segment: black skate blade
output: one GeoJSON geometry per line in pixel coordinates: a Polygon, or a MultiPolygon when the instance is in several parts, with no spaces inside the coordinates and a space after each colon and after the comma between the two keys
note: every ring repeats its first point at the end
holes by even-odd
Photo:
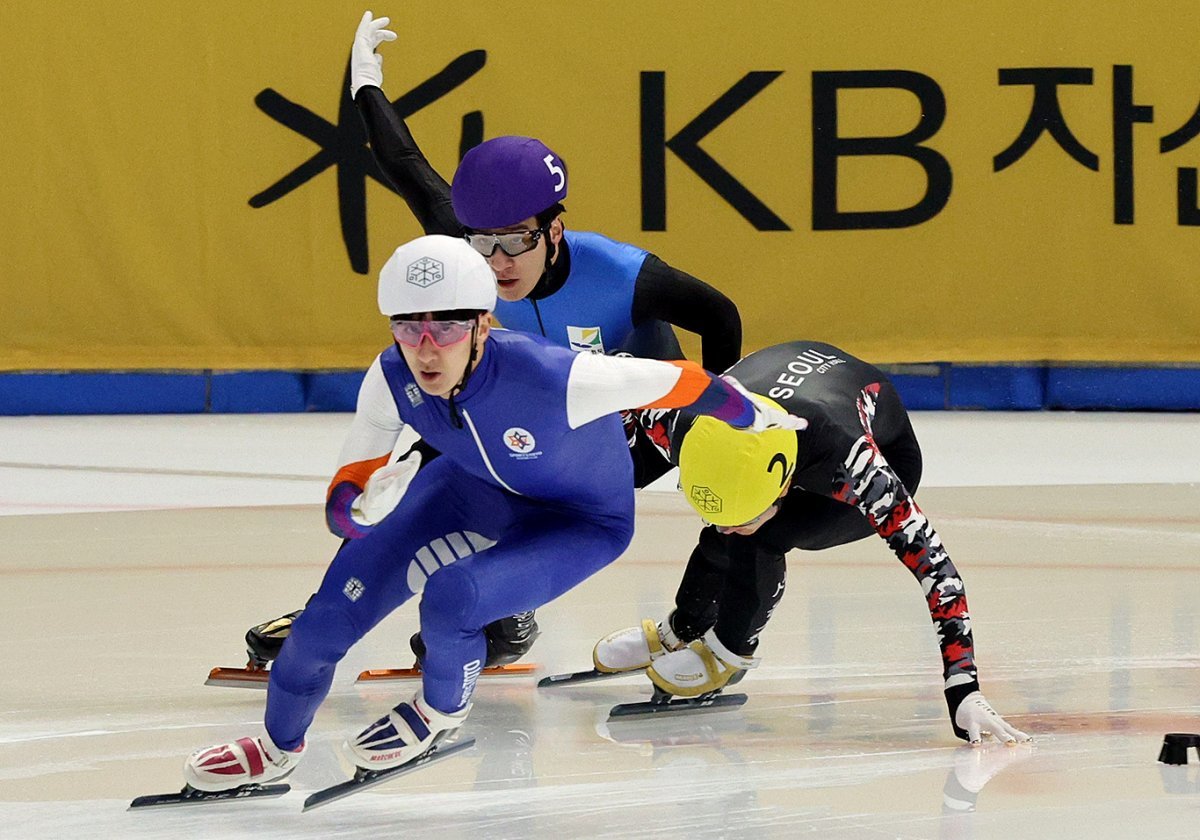
{"type": "Polygon", "coordinates": [[[233,801],[257,798],[272,798],[281,796],[292,790],[289,784],[277,784],[269,785],[249,784],[228,790],[213,792],[200,791],[187,784],[179,793],[140,796],[134,799],[127,810],[175,807],[183,805],[211,804],[216,802],[233,801]]]}
{"type": "Polygon", "coordinates": [[[645,670],[641,669],[618,672],[603,672],[594,668],[586,671],[551,675],[538,680],[537,688],[545,688],[571,684],[580,684],[604,680],[612,678],[634,675],[643,675],[645,670]]]}
{"type": "Polygon", "coordinates": [[[714,711],[742,706],[747,700],[747,694],[718,694],[711,696],[704,696],[693,698],[678,698],[667,701],[655,700],[637,703],[619,704],[610,709],[609,719],[642,716],[693,713],[704,711],[714,711]]]}
{"type": "Polygon", "coordinates": [[[360,770],[353,779],[313,793],[305,800],[302,811],[308,811],[354,794],[393,779],[398,776],[424,768],[430,764],[472,747],[476,744],[473,737],[452,744],[436,745],[412,761],[394,768],[377,771],[368,771],[360,770]]]}

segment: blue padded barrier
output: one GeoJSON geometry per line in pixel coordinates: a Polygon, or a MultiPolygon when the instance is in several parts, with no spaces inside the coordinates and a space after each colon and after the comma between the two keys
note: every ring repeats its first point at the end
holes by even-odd
{"type": "MultiPolygon", "coordinates": [[[[285,372],[281,371],[141,371],[133,372],[21,372],[0,374],[0,415],[300,412],[305,411],[353,411],[364,371],[285,372]]],[[[1200,410],[1200,366],[1143,368],[1100,366],[992,365],[930,363],[883,365],[909,410],[977,409],[994,410],[1200,410]]]]}
{"type": "Polygon", "coordinates": [[[1129,410],[1200,410],[1200,367],[1144,368],[1078,367],[1052,367],[1047,370],[1046,408],[1058,409],[1129,410]]]}
{"type": "Polygon", "coordinates": [[[1044,368],[1037,366],[1011,365],[956,365],[948,363],[881,365],[897,389],[908,410],[975,409],[1006,410],[1033,410],[1042,408],[1044,393],[1044,368]]]}
{"type": "Polygon", "coordinates": [[[946,365],[948,378],[949,409],[1030,410],[1037,410],[1043,408],[1045,391],[1045,370],[1041,367],[1017,366],[1002,366],[946,365]]]}
{"type": "Polygon", "coordinates": [[[215,372],[211,373],[208,411],[215,413],[247,413],[302,412],[306,407],[303,375],[291,372],[273,371],[254,371],[250,372],[215,372]]]}
{"type": "Polygon", "coordinates": [[[207,411],[208,372],[23,372],[0,374],[0,415],[140,414],[145,413],[195,413],[207,411]]]}
{"type": "Polygon", "coordinates": [[[359,388],[365,375],[365,371],[345,371],[341,372],[312,372],[305,374],[305,391],[306,411],[332,411],[351,412],[355,410],[359,388]]]}
{"type": "Polygon", "coordinates": [[[938,410],[945,409],[949,403],[948,382],[942,364],[914,364],[912,365],[888,365],[880,366],[888,376],[900,395],[903,403],[908,410],[938,410]]]}

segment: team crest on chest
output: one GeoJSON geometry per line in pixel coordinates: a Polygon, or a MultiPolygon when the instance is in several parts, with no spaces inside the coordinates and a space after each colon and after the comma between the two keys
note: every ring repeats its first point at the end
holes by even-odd
{"type": "Polygon", "coordinates": [[[404,392],[411,406],[416,407],[423,403],[423,397],[419,387],[414,383],[407,383],[404,388],[404,392]]]}
{"type": "Polygon", "coordinates": [[[506,430],[503,437],[505,445],[510,451],[510,457],[522,460],[536,458],[542,454],[536,447],[536,441],[532,433],[522,427],[513,427],[506,430]]]}
{"type": "Polygon", "coordinates": [[[581,327],[568,325],[566,329],[571,350],[582,352],[605,353],[600,327],[581,327]]]}

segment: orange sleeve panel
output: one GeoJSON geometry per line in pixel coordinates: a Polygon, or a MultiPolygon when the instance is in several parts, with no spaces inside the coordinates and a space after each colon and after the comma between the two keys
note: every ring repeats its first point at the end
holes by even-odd
{"type": "Polygon", "coordinates": [[[667,361],[667,363],[681,368],[681,374],[677,382],[669,392],[657,400],[638,408],[677,408],[689,406],[696,402],[712,382],[712,377],[697,363],[687,360],[667,361]]]}
{"type": "Polygon", "coordinates": [[[362,490],[372,474],[378,469],[386,466],[391,453],[369,460],[351,463],[340,468],[333,478],[327,490],[327,501],[334,488],[344,482],[349,482],[362,490]]]}

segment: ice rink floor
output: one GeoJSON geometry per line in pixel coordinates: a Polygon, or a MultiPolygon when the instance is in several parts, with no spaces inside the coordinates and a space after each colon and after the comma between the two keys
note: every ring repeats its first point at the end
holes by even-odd
{"type": "MultiPolygon", "coordinates": [[[[299,811],[307,793],[347,777],[340,741],[413,692],[406,683],[355,685],[360,669],[408,666],[416,605],[403,607],[350,652],[310,733],[310,755],[290,780],[294,791],[281,799],[136,812],[125,810],[134,796],[179,790],[183,757],[196,748],[257,731],[264,695],[260,691],[203,686],[210,667],[243,665],[242,635],[248,626],[304,604],[338,543],[324,528],[320,504],[349,418],[343,415],[0,419],[0,838],[278,837],[585,838],[1200,838],[1200,757],[1181,768],[1156,762],[1164,733],[1200,731],[1200,415],[918,413],[913,420],[926,457],[926,481],[917,496],[966,581],[983,691],[1000,712],[1036,738],[1032,746],[969,748],[952,737],[940,688],[940,658],[920,588],[878,538],[827,552],[790,555],[788,590],[758,649],[764,663],[736,688],[750,697],[741,709],[608,725],[609,706],[649,697],[649,682],[641,677],[539,691],[531,678],[483,681],[463,735],[477,738],[475,750],[311,813],[299,811]]],[[[529,657],[545,674],[587,668],[596,638],[643,618],[664,616],[700,523],[673,492],[640,493],[638,535],[617,563],[537,613],[543,634],[529,657]]]]}

